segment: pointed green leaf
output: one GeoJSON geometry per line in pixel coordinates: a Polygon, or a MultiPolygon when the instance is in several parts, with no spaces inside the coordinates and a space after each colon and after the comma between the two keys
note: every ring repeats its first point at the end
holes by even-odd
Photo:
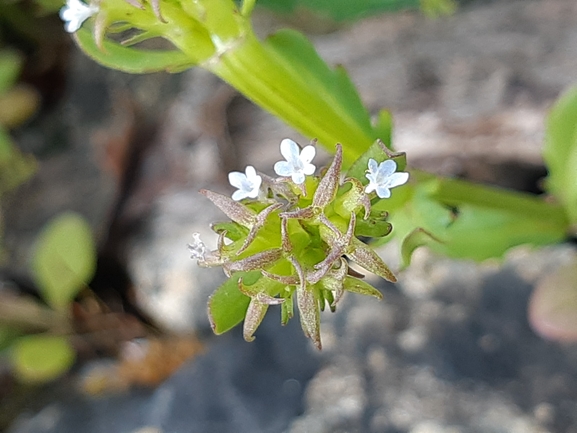
{"type": "Polygon", "coordinates": [[[68,212],[58,216],[48,223],[39,237],[33,259],[32,269],[33,275],[42,295],[49,305],[57,309],[65,308],[91,279],[94,273],[96,264],[96,250],[89,225],[83,217],[73,212],[68,212]]]}
{"type": "Polygon", "coordinates": [[[391,282],[396,282],[397,280],[395,276],[386,264],[381,258],[373,249],[354,237],[349,248],[349,249],[346,253],[347,256],[365,269],[391,282]]]}
{"type": "Polygon", "coordinates": [[[20,338],[14,344],[11,354],[11,359],[17,377],[26,382],[46,382],[54,379],[67,371],[73,365],[75,358],[75,353],[65,337],[57,336],[33,335],[20,338]]]}
{"type": "Polygon", "coordinates": [[[226,231],[226,235],[225,237],[233,241],[238,241],[238,240],[246,238],[249,232],[249,230],[237,223],[232,221],[226,222],[216,223],[212,225],[213,232],[220,234],[226,231]]]}
{"type": "Polygon", "coordinates": [[[563,204],[571,222],[577,222],[577,102],[577,87],[573,87],[563,94],[550,112],[547,122],[547,129],[543,156],[549,172],[546,184],[547,190],[558,198],[563,204]]]}
{"type": "Polygon", "coordinates": [[[383,298],[383,294],[374,287],[368,283],[360,279],[350,276],[346,276],[344,280],[343,288],[348,291],[359,294],[364,295],[376,297],[379,300],[383,298]]]}
{"type": "Polygon", "coordinates": [[[208,309],[211,326],[215,334],[221,334],[231,329],[243,321],[251,298],[241,293],[238,286],[239,279],[242,278],[245,285],[250,285],[255,284],[261,276],[260,271],[252,271],[250,272],[236,272],[213,293],[210,298],[208,304],[208,309]]]}

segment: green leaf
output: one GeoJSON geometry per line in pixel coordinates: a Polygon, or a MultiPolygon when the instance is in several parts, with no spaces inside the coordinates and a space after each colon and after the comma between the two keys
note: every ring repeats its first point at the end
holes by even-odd
{"type": "Polygon", "coordinates": [[[53,219],[44,229],[39,238],[34,255],[32,269],[34,278],[40,289],[42,295],[49,305],[57,309],[65,308],[92,277],[94,273],[96,264],[96,251],[90,227],[83,217],[75,213],[69,212],[60,215],[53,219]]]}
{"type": "Polygon", "coordinates": [[[11,360],[17,377],[24,382],[46,382],[54,379],[67,371],[73,365],[75,358],[75,353],[65,337],[57,336],[35,335],[21,337],[15,342],[11,352],[11,360]]]}
{"type": "Polygon", "coordinates": [[[5,49],[5,50],[0,51],[0,94],[2,94],[9,90],[15,83],[20,73],[23,61],[21,55],[14,51],[5,49]]]}
{"type": "MultiPolygon", "coordinates": [[[[331,68],[322,60],[309,40],[301,34],[295,31],[286,29],[278,32],[268,38],[265,43],[266,48],[275,56],[278,64],[283,66],[283,71],[299,81],[299,88],[306,88],[310,96],[301,95],[300,102],[313,106],[319,105],[319,101],[323,102],[322,107],[330,106],[331,113],[326,113],[319,108],[318,116],[331,116],[332,122],[333,135],[341,137],[340,141],[344,143],[344,157],[345,165],[356,158],[359,152],[358,147],[362,148],[366,146],[366,142],[346,143],[348,137],[375,137],[369,114],[361,101],[356,89],[343,67],[331,68]],[[335,123],[334,119],[341,119],[335,123]]],[[[327,119],[319,119],[318,124],[329,125],[327,119]]],[[[334,143],[323,143],[328,146],[334,146],[334,143]]],[[[322,136],[319,130],[318,137],[322,136]]]]}
{"type": "Polygon", "coordinates": [[[573,87],[563,94],[550,112],[547,122],[547,128],[543,156],[549,172],[546,184],[547,190],[558,198],[563,205],[572,224],[577,222],[577,102],[577,87],[573,87]]]}
{"type": "Polygon", "coordinates": [[[179,51],[157,51],[138,49],[131,47],[126,47],[109,40],[104,40],[102,50],[97,46],[92,34],[87,28],[81,28],[74,35],[76,41],[80,47],[89,57],[107,67],[130,73],[147,73],[161,71],[178,72],[193,66],[194,64],[187,55],[179,51]]]}
{"type": "Polygon", "coordinates": [[[327,16],[336,21],[345,21],[352,20],[371,15],[384,12],[391,12],[406,9],[418,9],[420,0],[319,0],[259,0],[258,4],[266,7],[279,13],[292,13],[296,11],[305,8],[317,13],[322,16],[327,16]]]}
{"type": "Polygon", "coordinates": [[[464,205],[459,207],[457,216],[454,223],[448,227],[444,234],[443,243],[430,245],[433,249],[451,257],[464,258],[470,258],[480,261],[490,258],[501,258],[507,250],[515,246],[526,244],[537,246],[552,244],[562,241],[565,237],[565,231],[549,221],[535,218],[530,215],[522,216],[518,214],[512,213],[470,205],[464,205]]]}
{"type": "Polygon", "coordinates": [[[14,145],[10,137],[4,128],[0,127],[0,196],[21,184],[31,177],[35,172],[38,165],[32,156],[21,153],[14,145]]]}
{"type": "Polygon", "coordinates": [[[213,293],[208,302],[209,317],[213,331],[217,335],[228,331],[240,323],[244,318],[251,298],[241,293],[238,286],[239,279],[242,278],[244,284],[249,286],[255,283],[261,276],[260,271],[251,271],[249,272],[236,272],[213,293]]]}
{"type": "MultiPolygon", "coordinates": [[[[392,139],[392,130],[393,126],[392,115],[389,110],[380,110],[375,120],[374,125],[374,132],[375,136],[383,142],[388,149],[393,150],[392,139]]],[[[404,169],[404,166],[401,168],[404,169]]]]}
{"type": "Polygon", "coordinates": [[[350,276],[346,276],[343,282],[343,288],[348,291],[359,294],[364,295],[375,297],[380,300],[384,297],[378,290],[368,283],[360,279],[350,276]]]}
{"type": "MultiPolygon", "coordinates": [[[[416,230],[421,229],[440,241],[427,243],[430,248],[442,254],[455,258],[467,258],[480,261],[490,258],[500,258],[512,247],[524,244],[538,246],[557,243],[566,237],[567,226],[559,207],[525,194],[511,192],[451,179],[431,179],[427,181],[421,179],[413,188],[412,197],[400,208],[395,208],[388,217],[393,226],[393,235],[403,239],[416,230]]],[[[414,239],[409,238],[403,248],[405,263],[420,241],[426,241],[420,236],[414,239]]]]}
{"type": "Polygon", "coordinates": [[[213,224],[212,227],[213,231],[219,234],[226,232],[225,237],[233,241],[237,241],[244,238],[249,234],[249,230],[241,225],[233,221],[226,222],[222,222],[213,224]]]}

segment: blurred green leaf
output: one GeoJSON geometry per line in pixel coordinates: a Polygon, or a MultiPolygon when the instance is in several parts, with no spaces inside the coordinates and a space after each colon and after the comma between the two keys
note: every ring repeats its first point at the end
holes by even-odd
{"type": "Polygon", "coordinates": [[[292,13],[299,9],[307,9],[317,13],[320,15],[329,17],[336,21],[345,21],[352,20],[383,12],[391,12],[406,9],[415,9],[419,8],[419,0],[259,0],[257,4],[264,6],[278,13],[292,13]]]}
{"type": "Polygon", "coordinates": [[[380,110],[376,118],[374,126],[374,130],[375,136],[383,142],[388,149],[393,150],[392,139],[392,130],[393,124],[392,115],[390,111],[382,109],[384,110],[380,110]]]}
{"type": "Polygon", "coordinates": [[[54,379],[67,371],[73,365],[75,358],[75,353],[65,337],[56,336],[34,335],[22,337],[15,342],[12,348],[11,356],[16,376],[24,382],[46,382],[54,379]]]}
{"type": "Polygon", "coordinates": [[[33,259],[32,269],[34,278],[40,289],[42,295],[49,305],[57,309],[65,308],[92,277],[94,273],[96,264],[96,251],[90,227],[83,217],[75,213],[70,212],[61,214],[52,220],[44,229],[38,241],[33,259]]]}
{"type": "MultiPolygon", "coordinates": [[[[341,67],[331,68],[322,60],[309,40],[304,36],[296,31],[284,29],[267,38],[266,46],[282,67],[283,73],[299,80],[299,84],[307,89],[309,96],[302,94],[298,104],[306,104],[310,107],[318,107],[318,116],[330,116],[332,128],[331,134],[342,137],[342,142],[348,137],[372,137],[376,139],[370,117],[346,71],[341,67]],[[326,113],[326,108],[320,108],[319,101],[323,102],[322,107],[329,103],[332,113],[326,113]],[[337,123],[333,122],[336,118],[341,120],[337,123]]],[[[352,145],[343,145],[343,152],[344,165],[347,166],[359,156],[359,148],[365,147],[365,142],[352,145]]],[[[328,120],[319,118],[316,123],[317,130],[323,124],[329,124],[328,120]]],[[[316,137],[322,137],[321,132],[317,131],[316,137]]],[[[323,144],[333,146],[335,141],[323,144]]]]}
{"type": "Polygon", "coordinates": [[[529,195],[511,192],[452,179],[432,179],[428,180],[420,179],[419,183],[412,188],[412,196],[399,208],[395,208],[388,219],[393,225],[393,234],[403,240],[420,228],[428,233],[440,242],[428,242],[420,236],[416,239],[408,238],[404,247],[404,257],[405,263],[421,241],[432,249],[449,257],[474,259],[480,261],[490,258],[501,258],[509,248],[524,244],[538,246],[556,243],[563,240],[567,233],[567,223],[560,207],[551,204],[529,195]]]}
{"type": "Polygon", "coordinates": [[[12,50],[5,49],[0,52],[0,94],[2,94],[9,90],[16,82],[20,73],[23,61],[21,55],[12,50]]]}
{"type": "Polygon", "coordinates": [[[35,0],[35,2],[38,6],[40,10],[40,15],[46,15],[50,13],[54,13],[64,6],[65,0],[35,0]]]}
{"type": "Polygon", "coordinates": [[[250,286],[257,282],[261,275],[260,271],[251,271],[249,272],[236,272],[213,293],[209,300],[208,307],[211,326],[215,334],[221,334],[231,329],[240,323],[244,318],[251,298],[241,293],[238,286],[239,279],[242,278],[245,285],[250,286]]]}
{"type": "Polygon", "coordinates": [[[546,187],[548,191],[558,198],[565,208],[570,221],[573,223],[577,222],[577,87],[573,87],[563,94],[553,107],[548,118],[543,156],[549,172],[546,182],[546,187]]]}
{"type": "Polygon", "coordinates": [[[422,13],[430,17],[434,18],[445,15],[449,15],[454,14],[458,7],[457,1],[453,0],[420,0],[422,13]]]}
{"type": "Polygon", "coordinates": [[[107,67],[129,73],[148,73],[161,71],[178,72],[195,65],[186,54],[179,51],[153,51],[123,46],[108,39],[104,40],[102,49],[97,46],[92,33],[87,28],[81,28],[74,35],[76,41],[87,55],[97,62],[107,67]]]}
{"type": "Polygon", "coordinates": [[[22,183],[32,176],[36,170],[37,166],[35,159],[31,156],[23,154],[15,147],[10,137],[4,128],[0,127],[0,196],[14,188],[22,183]]]}
{"type": "Polygon", "coordinates": [[[15,328],[8,326],[0,326],[0,351],[4,350],[12,344],[22,333],[15,328]]]}
{"type": "Polygon", "coordinates": [[[444,242],[429,245],[435,250],[451,257],[464,258],[469,258],[480,261],[490,258],[501,258],[507,250],[517,245],[528,244],[535,246],[540,246],[560,242],[566,237],[565,231],[545,220],[535,218],[530,215],[522,216],[512,213],[470,205],[464,205],[459,207],[457,216],[454,223],[447,227],[444,234],[444,242]]]}

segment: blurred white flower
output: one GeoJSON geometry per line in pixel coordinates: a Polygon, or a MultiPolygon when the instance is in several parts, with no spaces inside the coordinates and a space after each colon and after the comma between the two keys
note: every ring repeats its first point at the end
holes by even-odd
{"type": "Polygon", "coordinates": [[[228,178],[231,185],[238,189],[238,190],[233,193],[232,198],[233,200],[238,201],[247,197],[252,198],[258,197],[259,191],[262,181],[262,177],[256,173],[256,171],[253,166],[246,166],[245,173],[239,172],[233,172],[229,173],[228,178]]]}
{"type": "Polygon", "coordinates": [[[82,25],[84,21],[99,11],[98,7],[94,5],[88,5],[79,0],[67,0],[65,6],[60,9],[60,17],[65,23],[65,30],[70,33],[76,32],[82,25]]]}
{"type": "Polygon", "coordinates": [[[366,187],[365,191],[367,194],[375,190],[379,198],[389,198],[391,195],[390,189],[404,184],[408,181],[409,173],[403,172],[395,173],[397,166],[396,161],[389,159],[377,165],[377,162],[371,158],[368,163],[368,173],[365,175],[369,181],[369,183],[366,187]]]}
{"type": "Polygon", "coordinates": [[[280,151],[286,161],[280,161],[274,164],[274,169],[275,173],[280,176],[288,177],[290,176],[295,184],[302,184],[305,180],[305,175],[312,175],[317,167],[310,163],[316,154],[315,146],[309,145],[301,150],[295,142],[289,139],[282,139],[280,146],[280,151]]]}
{"type": "Polygon", "coordinates": [[[200,238],[200,233],[193,233],[193,243],[188,245],[188,248],[191,254],[191,259],[204,260],[205,257],[206,247],[204,243],[200,238]]]}

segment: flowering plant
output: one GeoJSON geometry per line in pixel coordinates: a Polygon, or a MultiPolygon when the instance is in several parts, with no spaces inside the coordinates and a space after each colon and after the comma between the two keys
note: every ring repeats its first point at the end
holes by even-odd
{"type": "MultiPolygon", "coordinates": [[[[197,233],[189,250],[201,266],[222,266],[229,279],[212,297],[209,306],[212,326],[216,333],[224,332],[244,319],[244,338],[250,342],[270,305],[281,305],[281,320],[284,325],[291,317],[296,303],[304,333],[320,348],[320,313],[327,305],[333,312],[344,291],[382,297],[379,291],[361,279],[363,275],[350,268],[346,258],[389,281],[396,281],[395,275],[373,250],[358,237],[384,237],[392,230],[383,211],[371,211],[371,201],[379,200],[372,191],[386,191],[390,197],[389,188],[400,185],[408,180],[408,173],[379,172],[376,179],[370,171],[365,177],[371,181],[366,188],[357,175],[355,166],[342,178],[342,146],[338,143],[334,159],[321,177],[312,176],[316,168],[311,162],[316,150],[311,144],[300,151],[295,141],[286,139],[281,142],[281,152],[286,160],[275,164],[275,172],[282,177],[275,179],[257,174],[252,166],[247,167],[246,176],[237,172],[231,173],[231,184],[239,188],[231,198],[208,190],[200,191],[227,215],[232,221],[213,225],[213,229],[219,234],[218,249],[208,252],[197,233]]],[[[404,161],[404,154],[391,154],[382,142],[377,141],[370,155],[379,154],[388,168],[397,166],[395,159],[404,161]]],[[[362,155],[357,166],[367,164],[367,158],[362,155]]],[[[368,164],[369,168],[377,163],[370,157],[368,164]]]]}
{"type": "Polygon", "coordinates": [[[232,220],[212,226],[220,237],[218,248],[210,252],[196,235],[190,251],[202,266],[222,266],[230,279],[211,297],[210,310],[214,331],[223,332],[245,319],[244,335],[250,341],[269,305],[280,303],[283,323],[291,317],[295,300],[305,333],[320,347],[319,312],[327,304],[333,309],[344,290],[379,296],[378,292],[360,279],[345,258],[393,282],[395,277],[381,259],[359,237],[385,242],[394,237],[400,240],[403,263],[408,264],[413,250],[424,245],[447,256],[480,260],[502,256],[511,247],[522,244],[541,245],[558,242],[574,232],[577,219],[576,185],[569,161],[574,161],[573,132],[574,122],[556,122],[546,154],[551,173],[547,189],[558,201],[442,177],[414,170],[405,171],[404,155],[395,153],[391,138],[391,118],[389,112],[368,113],[344,69],[327,67],[305,36],[291,30],[282,30],[261,42],[253,32],[250,17],[256,0],[243,0],[239,6],[231,0],[93,0],[87,5],[78,0],[69,0],[61,15],[82,51],[103,65],[135,74],[163,70],[174,72],[199,65],[220,77],[254,102],[291,125],[303,135],[316,140],[336,156],[322,176],[314,176],[314,146],[301,149],[289,139],[280,144],[284,160],[274,164],[279,179],[272,179],[248,165],[245,172],[230,172],[229,181],[237,189],[231,198],[207,190],[201,192],[232,220]],[[139,43],[158,37],[171,43],[167,50],[145,50],[139,43]]]}

